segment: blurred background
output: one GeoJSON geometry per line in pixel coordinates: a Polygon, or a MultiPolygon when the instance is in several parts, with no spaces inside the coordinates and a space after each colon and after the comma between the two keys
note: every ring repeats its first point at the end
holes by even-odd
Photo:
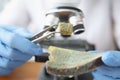
{"type": "Polygon", "coordinates": [[[4,8],[4,6],[11,0],[0,0],[0,13],[4,8]]]}

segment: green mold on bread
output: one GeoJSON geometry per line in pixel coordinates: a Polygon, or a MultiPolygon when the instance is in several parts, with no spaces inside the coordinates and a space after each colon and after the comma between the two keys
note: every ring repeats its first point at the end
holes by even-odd
{"type": "Polygon", "coordinates": [[[53,46],[50,46],[48,50],[49,50],[49,59],[46,63],[46,68],[48,73],[55,75],[62,76],[73,76],[83,74],[93,70],[98,66],[101,66],[99,65],[103,64],[101,60],[101,56],[104,54],[100,53],[93,53],[82,51],[78,51],[67,49],[57,47],[53,46]]]}

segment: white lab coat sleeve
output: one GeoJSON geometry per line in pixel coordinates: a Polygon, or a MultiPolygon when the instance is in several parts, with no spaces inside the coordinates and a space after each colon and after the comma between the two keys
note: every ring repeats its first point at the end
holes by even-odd
{"type": "Polygon", "coordinates": [[[113,25],[115,37],[116,45],[120,50],[120,9],[119,11],[120,5],[120,0],[112,0],[113,2],[112,1],[113,5],[113,12],[112,10],[113,14],[113,17],[114,25],[113,25]]]}
{"type": "Polygon", "coordinates": [[[11,0],[5,7],[3,11],[1,12],[0,17],[0,25],[4,24],[7,25],[15,25],[25,27],[27,26],[29,22],[29,18],[26,7],[25,2],[27,0],[11,0]]]}

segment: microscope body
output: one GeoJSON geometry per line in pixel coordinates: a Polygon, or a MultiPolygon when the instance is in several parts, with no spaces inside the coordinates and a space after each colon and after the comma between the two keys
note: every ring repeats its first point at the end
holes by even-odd
{"type": "MultiPolygon", "coordinates": [[[[52,5],[51,9],[47,12],[45,16],[46,16],[45,27],[45,28],[53,25],[57,26],[49,31],[48,30],[48,34],[50,32],[60,32],[58,35],[58,33],[52,35],[52,36],[45,40],[41,42],[40,43],[41,47],[43,47],[44,51],[44,53],[47,53],[47,50],[49,46],[54,46],[70,49],[76,50],[83,51],[94,49],[94,46],[88,43],[87,41],[83,40],[80,39],[80,34],[84,32],[85,30],[83,21],[84,17],[84,15],[82,11],[82,10],[79,9],[78,6],[81,0],[74,0],[70,1],[66,0],[50,0],[50,1],[49,5],[50,4],[52,5]],[[64,34],[61,32],[66,32],[65,31],[68,32],[72,33],[70,34],[64,34]],[[62,26],[62,27],[64,31],[62,31],[60,31],[60,27],[62,26]],[[65,29],[63,28],[66,27],[65,29]],[[71,32],[69,31],[72,30],[71,32]],[[60,25],[61,23],[62,25],[60,25]],[[69,29],[70,28],[72,29],[69,29]]],[[[40,57],[36,57],[36,61],[40,62],[40,61],[42,62],[43,60],[43,62],[47,60],[48,58],[45,56],[48,54],[44,54],[44,55],[40,57]],[[45,57],[45,59],[42,58],[45,57]]]]}
{"type": "MultiPolygon", "coordinates": [[[[82,51],[93,50],[94,48],[95,47],[87,42],[88,41],[82,40],[80,38],[80,34],[84,32],[85,30],[83,21],[84,17],[84,15],[82,11],[82,10],[79,9],[78,6],[81,0],[70,0],[72,1],[64,0],[52,0],[48,1],[52,3],[49,4],[53,5],[51,9],[46,13],[46,21],[45,28],[50,26],[55,25],[56,27],[48,31],[49,32],[47,33],[57,31],[61,33],[57,34],[57,33],[53,35],[49,38],[41,42],[40,43],[41,47],[46,48],[44,49],[48,49],[49,46],[54,46],[70,49],[82,51]],[[63,29],[67,32],[68,29],[73,31],[69,33],[72,33],[70,34],[63,34],[60,28],[62,25],[62,28],[67,27],[67,28],[63,29]],[[71,29],[69,29],[70,27],[71,29]]],[[[44,54],[40,56],[36,56],[36,58],[35,58],[37,62],[46,62],[44,61],[48,60],[48,52],[47,54],[46,50],[44,54]]],[[[56,76],[54,80],[78,80],[78,76],[77,75],[73,77],[72,78],[72,79],[69,78],[71,77],[66,77],[66,78],[59,76],[56,75],[56,76]]]]}
{"type": "Polygon", "coordinates": [[[45,16],[46,16],[46,21],[45,28],[53,25],[57,25],[56,26],[55,28],[50,30],[51,33],[53,31],[60,32],[60,34],[57,33],[53,35],[53,36],[48,39],[43,41],[43,42],[39,43],[45,48],[48,48],[48,46],[54,46],[66,48],[70,49],[79,50],[88,50],[88,46],[86,41],[80,39],[80,34],[84,32],[85,31],[83,19],[84,19],[84,14],[81,9],[78,8],[78,4],[79,5],[81,0],[74,0],[70,1],[66,0],[50,0],[50,1],[49,5],[50,4],[52,5],[51,9],[47,12],[45,16]],[[61,30],[64,30],[64,32],[68,33],[72,33],[70,34],[63,34],[61,30]],[[61,27],[62,25],[62,29],[61,27]]]}

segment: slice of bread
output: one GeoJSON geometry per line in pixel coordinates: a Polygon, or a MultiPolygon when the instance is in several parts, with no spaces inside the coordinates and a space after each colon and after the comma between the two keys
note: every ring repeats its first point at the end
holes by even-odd
{"type": "Polygon", "coordinates": [[[67,76],[72,76],[79,75],[85,73],[86,73],[95,69],[96,67],[101,65],[102,64],[103,64],[101,60],[101,56],[104,54],[100,53],[92,53],[88,52],[78,51],[67,49],[57,47],[51,46],[50,46],[48,50],[49,50],[49,61],[46,62],[46,68],[48,72],[49,73],[54,75],[67,76]]]}

